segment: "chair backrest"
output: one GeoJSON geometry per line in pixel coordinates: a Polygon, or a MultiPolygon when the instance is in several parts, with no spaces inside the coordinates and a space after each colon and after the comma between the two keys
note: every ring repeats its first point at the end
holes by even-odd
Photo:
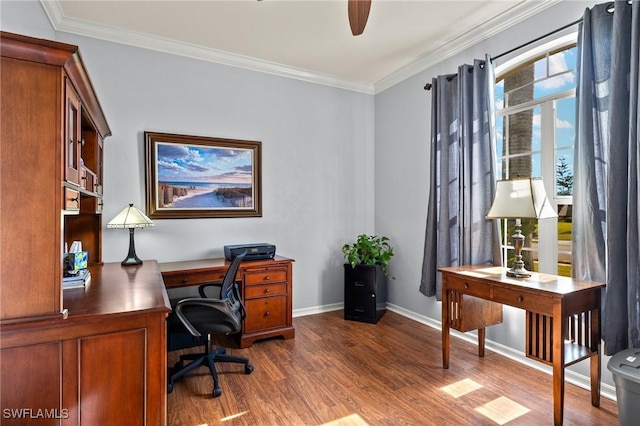
{"type": "Polygon", "coordinates": [[[185,328],[194,336],[198,336],[202,334],[221,333],[238,333],[241,329],[241,322],[246,316],[246,310],[241,299],[235,280],[239,266],[246,255],[245,252],[235,257],[225,274],[220,292],[220,297],[215,299],[202,297],[182,299],[175,306],[174,313],[185,328]]]}
{"type": "Polygon", "coordinates": [[[232,262],[225,274],[220,292],[220,299],[229,299],[233,301],[240,300],[239,295],[235,294],[236,283],[235,285],[237,272],[241,263],[247,254],[246,250],[235,257],[232,262]]]}

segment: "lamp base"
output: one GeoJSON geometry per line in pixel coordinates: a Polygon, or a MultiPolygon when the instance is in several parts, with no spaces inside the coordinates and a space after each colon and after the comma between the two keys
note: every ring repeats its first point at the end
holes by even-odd
{"type": "Polygon", "coordinates": [[[521,259],[515,261],[512,267],[508,271],[507,269],[506,275],[510,277],[521,278],[526,278],[531,277],[531,273],[524,267],[524,263],[521,259]]]}
{"type": "Polygon", "coordinates": [[[135,251],[134,236],[134,228],[129,228],[130,237],[129,240],[129,250],[127,256],[121,263],[122,266],[129,266],[143,264],[142,260],[138,258],[135,251]]]}
{"type": "Polygon", "coordinates": [[[515,233],[512,237],[513,242],[516,255],[516,259],[513,264],[511,268],[507,271],[506,275],[510,277],[521,278],[526,278],[531,276],[531,273],[525,268],[525,264],[522,258],[521,252],[524,245],[525,238],[521,231],[521,220],[516,218],[515,227],[515,233]]]}
{"type": "Polygon", "coordinates": [[[122,266],[126,266],[139,265],[143,263],[143,261],[135,256],[133,257],[128,257],[124,259],[121,263],[122,266]]]}

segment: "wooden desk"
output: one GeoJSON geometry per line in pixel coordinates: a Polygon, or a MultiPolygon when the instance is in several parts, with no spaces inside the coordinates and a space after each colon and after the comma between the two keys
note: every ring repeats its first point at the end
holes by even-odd
{"type": "Polygon", "coordinates": [[[463,266],[438,269],[442,274],[442,336],[443,368],[449,368],[450,338],[450,327],[465,332],[478,328],[479,355],[483,357],[485,326],[497,323],[496,308],[504,304],[526,310],[526,356],[552,366],[553,375],[554,425],[561,425],[563,421],[564,381],[564,368],[579,361],[590,358],[591,400],[593,406],[600,406],[600,313],[601,289],[606,286],[602,283],[581,281],[566,277],[533,273],[529,279],[519,279],[507,277],[504,268],[480,266],[463,266]],[[465,303],[472,307],[467,313],[465,303]]]}
{"type": "MultiPolygon", "coordinates": [[[[292,323],[292,265],[295,260],[279,256],[273,259],[244,261],[240,265],[236,278],[240,283],[240,292],[248,314],[242,324],[242,332],[237,336],[240,348],[250,347],[256,340],[273,337],[293,338],[295,333],[292,323]]],[[[205,283],[222,281],[231,262],[221,258],[161,263],[160,268],[167,289],[195,286],[205,283]]]]}
{"type": "MultiPolygon", "coordinates": [[[[98,425],[165,425],[167,404],[166,396],[167,382],[166,318],[171,310],[157,263],[146,259],[142,265],[122,267],[119,262],[89,267],[92,276],[89,286],[85,288],[64,289],[64,305],[69,311],[65,319],[15,324],[3,327],[0,352],[2,359],[0,375],[2,388],[1,403],[2,409],[16,409],[27,408],[52,410],[64,420],[56,420],[54,424],[98,425]]],[[[24,418],[2,419],[2,424],[25,424],[24,418]]],[[[53,424],[53,420],[43,420],[43,424],[53,424]]]]}

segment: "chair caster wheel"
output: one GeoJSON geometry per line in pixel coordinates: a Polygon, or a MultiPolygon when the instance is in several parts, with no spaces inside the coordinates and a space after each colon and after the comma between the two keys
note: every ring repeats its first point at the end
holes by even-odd
{"type": "Polygon", "coordinates": [[[245,366],[245,374],[251,374],[252,371],[253,373],[254,367],[251,365],[249,364],[245,366]]]}
{"type": "Polygon", "coordinates": [[[212,392],[212,396],[215,398],[221,396],[222,392],[222,389],[219,387],[214,387],[212,392]]]}
{"type": "Polygon", "coordinates": [[[169,383],[167,387],[167,393],[171,393],[173,390],[173,384],[169,383]]]}

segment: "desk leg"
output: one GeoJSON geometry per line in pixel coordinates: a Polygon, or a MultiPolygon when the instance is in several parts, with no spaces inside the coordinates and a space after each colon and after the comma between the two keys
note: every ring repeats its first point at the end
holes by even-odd
{"type": "Polygon", "coordinates": [[[552,362],[553,376],[553,401],[554,425],[559,426],[563,424],[564,389],[565,385],[564,356],[564,340],[566,325],[561,307],[557,303],[554,310],[552,330],[553,336],[552,362]]]}
{"type": "Polygon", "coordinates": [[[442,360],[444,369],[449,369],[450,341],[449,314],[449,309],[451,302],[449,293],[446,289],[443,281],[442,296],[442,324],[441,322],[442,330],[442,354],[443,358],[442,360]]]}
{"type": "MultiPolygon", "coordinates": [[[[601,369],[601,348],[600,339],[601,341],[600,326],[599,309],[595,309],[591,311],[591,350],[597,352],[591,355],[590,360],[591,393],[591,398],[592,406],[599,407],[600,403],[600,391],[601,369]]],[[[598,300],[598,306],[601,304],[598,300]]]]}
{"type": "Polygon", "coordinates": [[[480,357],[484,357],[485,353],[485,344],[486,328],[482,328],[478,329],[478,356],[480,357]]]}

